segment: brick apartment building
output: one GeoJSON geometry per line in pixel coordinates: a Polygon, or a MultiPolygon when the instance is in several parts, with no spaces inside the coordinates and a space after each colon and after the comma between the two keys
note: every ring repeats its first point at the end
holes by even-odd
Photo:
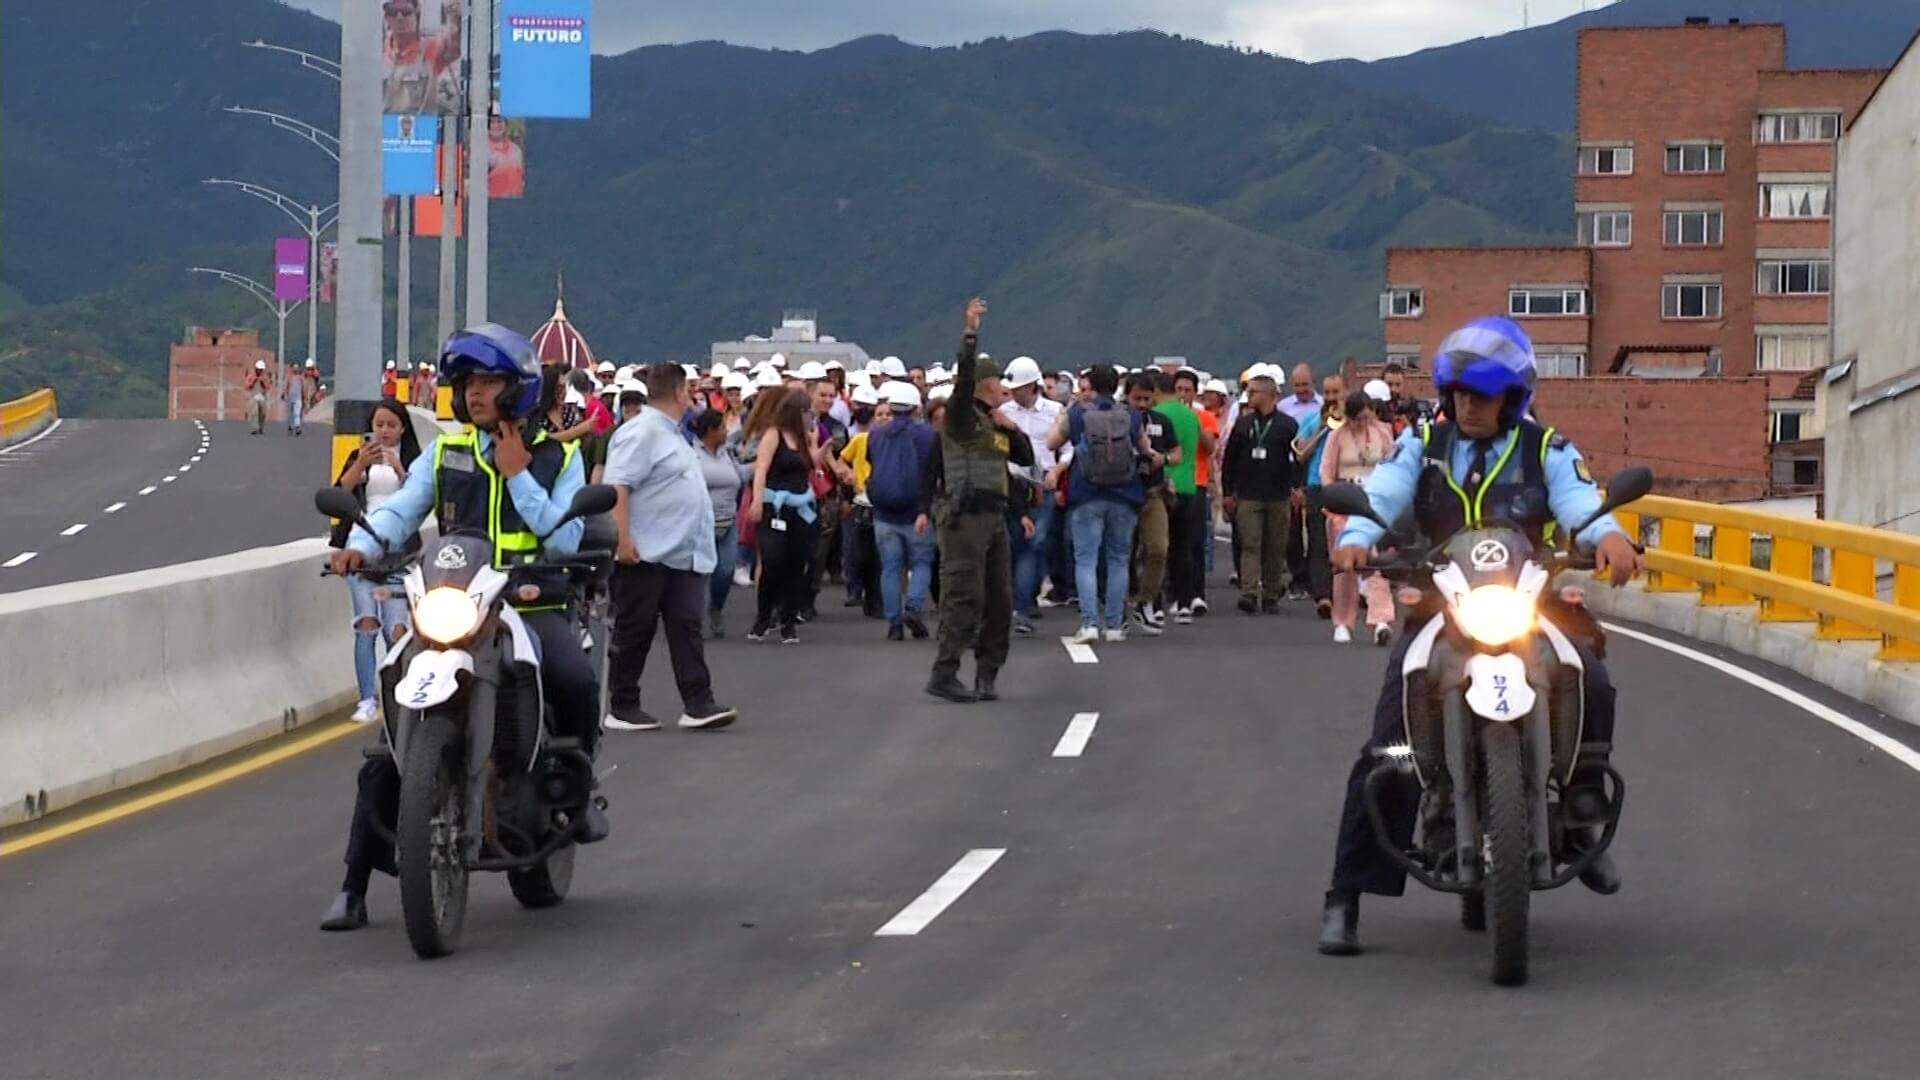
{"type": "Polygon", "coordinates": [[[1450,329],[1475,316],[1506,311],[1533,334],[1544,376],[1766,380],[1765,436],[1784,456],[1770,467],[1775,487],[1819,484],[1815,374],[1830,363],[1831,222],[1835,140],[1885,75],[1881,70],[1786,70],[1786,27],[1692,19],[1675,27],[1585,27],[1578,47],[1574,245],[1542,248],[1405,248],[1388,250],[1381,306],[1388,357],[1422,364],[1450,329]]]}
{"type": "MultiPolygon", "coordinates": [[[[172,344],[169,351],[168,418],[178,420],[231,421],[247,419],[251,395],[244,390],[245,380],[257,361],[265,361],[271,371],[275,366],[274,353],[260,345],[258,332],[248,328],[189,327],[184,341],[172,344]]],[[[270,396],[270,420],[282,416],[280,403],[270,396]]]]}

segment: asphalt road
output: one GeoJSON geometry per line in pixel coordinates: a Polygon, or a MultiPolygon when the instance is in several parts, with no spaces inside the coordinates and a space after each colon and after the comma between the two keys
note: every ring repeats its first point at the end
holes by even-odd
{"type": "Polygon", "coordinates": [[[312,491],[327,482],[330,427],[310,424],[299,439],[273,429],[254,437],[245,423],[197,423],[186,421],[68,419],[44,439],[0,453],[0,593],[186,562],[320,534],[327,524],[312,509],[312,491]]]}
{"type": "MultiPolygon", "coordinates": [[[[1612,899],[1573,888],[1535,897],[1534,980],[1519,991],[1489,985],[1484,940],[1458,930],[1454,901],[1422,891],[1364,908],[1365,957],[1328,960],[1312,949],[1343,781],[1381,668],[1378,649],[1334,646],[1310,614],[1251,620],[1229,610],[1157,640],[1097,646],[1098,664],[1072,664],[1054,611],[1042,637],[1018,643],[997,705],[951,707],[920,695],[930,645],[891,645],[837,608],[795,648],[728,640],[710,651],[723,698],[743,707],[742,723],[720,734],[615,734],[603,762],[616,832],[580,858],[572,898],[553,912],[520,911],[497,876],[476,881],[461,953],[425,964],[407,950],[391,881],[376,878],[371,929],[326,936],[315,925],[336,884],[360,736],[196,796],[0,861],[0,1059],[10,1080],[572,1077],[895,1079],[945,1077],[1333,1078],[1912,1077],[1920,1050],[1920,857],[1920,773],[1766,693],[1644,644],[1616,638],[1613,665],[1623,689],[1618,760],[1632,787],[1618,856],[1628,885],[1612,899]],[[970,850],[1006,853],[917,936],[875,936],[970,850]],[[1051,756],[1076,713],[1099,715],[1082,757],[1051,756]]],[[[646,685],[653,711],[677,714],[661,644],[646,685]]],[[[1807,691],[1913,743],[1913,732],[1819,691],[1807,691]]]]}

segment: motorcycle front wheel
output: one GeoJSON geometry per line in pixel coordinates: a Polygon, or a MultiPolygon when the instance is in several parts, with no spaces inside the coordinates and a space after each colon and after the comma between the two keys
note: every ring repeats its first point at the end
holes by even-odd
{"type": "Polygon", "coordinates": [[[1483,857],[1486,864],[1482,887],[1484,912],[1491,939],[1494,983],[1503,986],[1524,985],[1528,976],[1528,929],[1532,879],[1528,825],[1530,817],[1519,730],[1511,724],[1489,723],[1480,731],[1483,766],[1483,857]]]}
{"type": "Polygon", "coordinates": [[[459,840],[466,830],[465,756],[462,737],[451,714],[429,711],[411,735],[402,772],[396,836],[396,848],[403,918],[410,945],[420,958],[429,959],[450,954],[457,947],[464,920],[469,878],[459,840]]]}

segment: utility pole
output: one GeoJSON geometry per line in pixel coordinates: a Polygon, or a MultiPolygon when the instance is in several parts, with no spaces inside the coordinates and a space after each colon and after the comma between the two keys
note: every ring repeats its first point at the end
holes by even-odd
{"type": "Polygon", "coordinates": [[[466,308],[467,325],[488,321],[488,293],[489,205],[488,174],[492,80],[493,37],[496,20],[494,0],[471,0],[467,24],[470,115],[466,212],[468,268],[466,308]]]}
{"type": "Polygon", "coordinates": [[[443,117],[441,153],[441,234],[439,252],[439,295],[437,339],[443,343],[455,332],[456,322],[457,233],[459,228],[456,203],[459,180],[459,145],[457,116],[443,117]]]}
{"type": "Polygon", "coordinates": [[[382,348],[383,191],[381,165],[383,14],[373,3],[352,2],[341,5],[338,256],[335,315],[335,400],[333,458],[328,476],[336,475],[369,426],[373,408],[379,397],[382,348]]]}

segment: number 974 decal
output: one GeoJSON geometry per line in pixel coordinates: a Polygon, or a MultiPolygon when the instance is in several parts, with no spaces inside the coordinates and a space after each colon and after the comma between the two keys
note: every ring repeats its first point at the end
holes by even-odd
{"type": "Polygon", "coordinates": [[[1467,666],[1469,681],[1466,696],[1468,705],[1474,713],[1491,720],[1510,722],[1525,717],[1533,710],[1536,694],[1527,680],[1526,665],[1521,657],[1509,653],[1497,655],[1477,654],[1470,659],[1467,666]]]}

